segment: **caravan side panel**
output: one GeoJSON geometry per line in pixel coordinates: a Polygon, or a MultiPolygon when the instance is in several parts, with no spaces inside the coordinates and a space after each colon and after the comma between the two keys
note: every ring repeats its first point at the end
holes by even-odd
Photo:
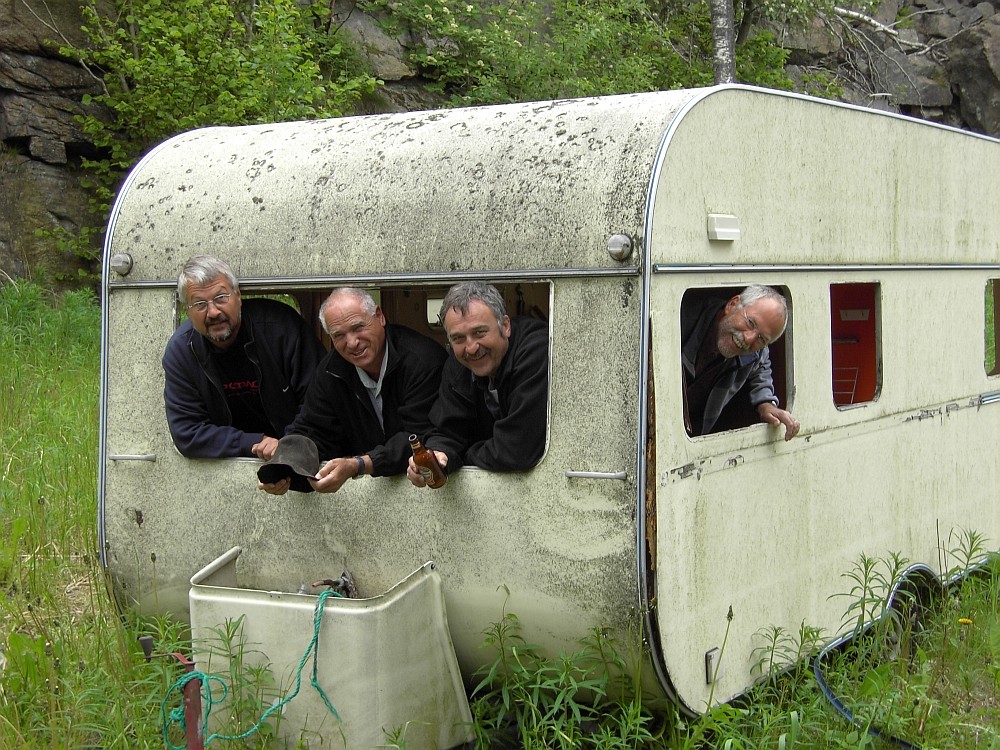
{"type": "Polygon", "coordinates": [[[1000,509],[994,497],[1000,474],[993,449],[1000,437],[1000,404],[984,405],[982,396],[1000,389],[998,377],[986,375],[984,360],[986,280],[1000,276],[995,178],[1000,168],[1000,145],[991,140],[884,114],[760,91],[728,89],[704,97],[679,116],[671,129],[659,169],[649,239],[651,366],[656,389],[655,474],[649,477],[655,498],[655,588],[659,641],[666,670],[685,706],[703,711],[710,696],[725,701],[753,683],[767,628],[780,627],[793,638],[805,622],[831,638],[841,630],[850,583],[845,576],[863,553],[876,558],[899,552],[913,564],[939,569],[938,532],[947,547],[950,532],[973,528],[1000,547],[1000,509]],[[761,424],[702,437],[688,437],[681,406],[680,301],[692,290],[714,289],[727,298],[750,282],[786,289],[792,305],[780,375],[787,383],[785,404],[803,424],[801,435],[786,444],[780,430],[761,424]],[[873,400],[848,409],[835,405],[832,386],[831,285],[847,283],[878,287],[879,389],[873,400]],[[707,239],[707,214],[737,216],[741,237],[728,243],[707,239]],[[725,645],[720,680],[713,687],[706,674],[706,654],[725,645]]]}

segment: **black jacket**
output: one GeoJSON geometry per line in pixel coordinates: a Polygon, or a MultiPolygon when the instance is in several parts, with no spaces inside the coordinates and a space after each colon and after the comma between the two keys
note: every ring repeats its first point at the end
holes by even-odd
{"type": "MultiPolygon", "coordinates": [[[[232,426],[232,418],[208,341],[192,327],[190,320],[186,320],[175,332],[167,344],[162,361],[165,375],[164,396],[167,420],[172,438],[178,450],[187,457],[214,458],[252,456],[251,447],[264,437],[259,433],[246,433],[232,426]]],[[[266,299],[247,299],[242,302],[241,333],[246,337],[245,352],[257,372],[262,405],[276,432],[272,437],[281,437],[296,415],[323,348],[306,322],[293,308],[278,301],[266,299]]]]}
{"type": "Polygon", "coordinates": [[[548,373],[549,342],[547,324],[532,318],[518,317],[511,319],[511,332],[508,349],[494,378],[499,400],[501,416],[495,420],[487,407],[484,394],[488,379],[477,377],[452,355],[445,366],[439,395],[431,414],[433,428],[424,445],[448,454],[447,473],[467,464],[497,471],[521,471],[533,467],[543,456],[547,431],[548,373]]]}
{"type": "Polygon", "coordinates": [[[447,356],[445,350],[433,340],[403,326],[388,325],[386,329],[387,364],[381,391],[384,429],[379,422],[367,391],[361,381],[354,365],[343,359],[335,349],[330,351],[318,366],[298,417],[288,430],[288,434],[304,434],[317,444],[321,460],[340,457],[366,454],[371,458],[374,476],[386,476],[404,473],[411,453],[408,436],[415,433],[422,437],[429,429],[428,413],[437,393],[442,365],[447,356]]]}

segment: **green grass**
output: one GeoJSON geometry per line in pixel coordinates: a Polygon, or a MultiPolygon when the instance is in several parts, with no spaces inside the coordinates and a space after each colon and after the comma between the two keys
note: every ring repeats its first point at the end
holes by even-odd
{"type": "MultiPolygon", "coordinates": [[[[583,634],[577,651],[549,660],[521,638],[517,616],[504,612],[483,638],[496,657],[490,667],[474,677],[473,706],[478,747],[571,748],[693,748],[809,750],[891,747],[866,731],[873,727],[923,748],[943,750],[1000,750],[1000,565],[996,560],[929,601],[916,620],[899,607],[884,618],[885,596],[907,562],[894,555],[880,560],[863,556],[844,576],[844,620],[863,633],[850,648],[833,650],[822,663],[829,685],[858,719],[855,727],[833,709],[813,675],[811,657],[819,647],[820,633],[805,624],[793,634],[776,627],[762,633],[769,646],[756,655],[764,679],[743,698],[690,721],[669,708],[644,706],[638,683],[620,678],[624,667],[640,658],[602,631],[583,634]]],[[[165,747],[161,703],[183,671],[171,658],[144,660],[137,637],[151,634],[160,653],[188,648],[182,627],[166,618],[140,619],[119,612],[107,590],[96,554],[96,505],[99,314],[94,300],[83,292],[54,297],[29,283],[0,285],[0,588],[0,748],[128,750],[165,747]]],[[[234,735],[250,727],[275,694],[269,674],[248,669],[224,675],[234,688],[240,719],[225,728],[234,735]]],[[[969,568],[993,542],[964,531],[942,542],[942,567],[957,572],[969,568]]],[[[387,733],[386,746],[406,747],[404,726],[387,733]]],[[[246,646],[227,630],[220,644],[237,655],[246,646]]],[[[172,747],[183,747],[183,736],[175,725],[167,736],[172,747]]],[[[268,727],[254,746],[276,747],[268,727]]],[[[246,747],[246,742],[218,742],[209,747],[246,747]]]]}
{"type": "MultiPolygon", "coordinates": [[[[91,295],[80,291],[55,299],[35,285],[17,283],[0,286],[0,457],[0,587],[0,646],[3,650],[3,672],[0,678],[0,748],[128,748],[160,746],[157,698],[170,678],[171,666],[144,664],[136,639],[136,624],[121,620],[104,585],[96,555],[96,476],[97,466],[99,311],[91,295]]],[[[169,644],[178,630],[166,624],[159,641],[169,644]]]]}

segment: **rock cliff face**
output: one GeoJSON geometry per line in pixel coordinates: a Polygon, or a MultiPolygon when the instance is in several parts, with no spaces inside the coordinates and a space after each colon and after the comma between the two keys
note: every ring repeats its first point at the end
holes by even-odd
{"type": "Polygon", "coordinates": [[[805,32],[778,31],[785,46],[791,50],[788,72],[804,85],[809,73],[817,68],[836,73],[844,89],[844,101],[902,113],[1000,138],[1000,16],[994,3],[969,0],[884,0],[874,18],[843,11],[815,23],[805,32]]]}
{"type": "Polygon", "coordinates": [[[72,231],[93,221],[87,213],[87,196],[80,186],[79,156],[91,146],[73,118],[83,111],[82,95],[98,91],[97,81],[78,65],[60,58],[47,40],[65,40],[82,45],[80,3],[69,0],[0,0],[0,273],[15,278],[33,278],[51,284],[64,277],[71,279],[86,265],[72,253],[60,251],[54,241],[36,238],[36,230],[63,228],[72,231]]]}
{"type": "MultiPolygon", "coordinates": [[[[82,67],[59,56],[55,49],[62,40],[82,45],[80,0],[0,0],[0,277],[33,278],[49,285],[74,276],[88,265],[37,231],[63,228],[72,231],[96,222],[87,210],[87,197],[80,185],[79,157],[90,152],[93,146],[74,120],[84,110],[83,95],[100,91],[99,81],[82,67]]],[[[805,88],[816,69],[836,72],[845,101],[911,115],[1000,138],[1000,0],[884,0],[874,18],[841,10],[804,31],[775,30],[791,52],[788,73],[805,88]]],[[[337,20],[365,52],[377,76],[386,82],[380,100],[366,104],[368,112],[431,108],[436,105],[405,61],[407,38],[388,38],[374,21],[355,8],[353,1],[337,0],[337,20]]]]}

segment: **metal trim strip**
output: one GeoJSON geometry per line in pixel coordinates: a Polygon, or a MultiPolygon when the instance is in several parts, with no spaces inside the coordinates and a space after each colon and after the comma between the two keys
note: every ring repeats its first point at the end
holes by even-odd
{"type": "Polygon", "coordinates": [[[697,265],[652,264],[651,269],[653,274],[665,274],[723,273],[742,272],[767,273],[865,272],[936,271],[973,271],[980,270],[1000,272],[1000,264],[913,264],[901,265],[879,264],[826,264],[818,265],[781,264],[763,265],[765,264],[697,265]]]}
{"type": "MultiPolygon", "coordinates": [[[[429,284],[448,284],[471,279],[502,283],[518,281],[543,281],[552,279],[579,278],[624,277],[640,276],[640,267],[635,265],[616,268],[582,268],[478,271],[452,272],[434,272],[407,274],[390,274],[299,276],[277,278],[259,277],[247,277],[238,279],[241,290],[257,288],[277,289],[321,286],[325,287],[343,284],[360,285],[388,284],[397,285],[408,283],[429,284]]],[[[176,288],[176,279],[169,280],[113,281],[106,285],[109,290],[176,288]]]]}

